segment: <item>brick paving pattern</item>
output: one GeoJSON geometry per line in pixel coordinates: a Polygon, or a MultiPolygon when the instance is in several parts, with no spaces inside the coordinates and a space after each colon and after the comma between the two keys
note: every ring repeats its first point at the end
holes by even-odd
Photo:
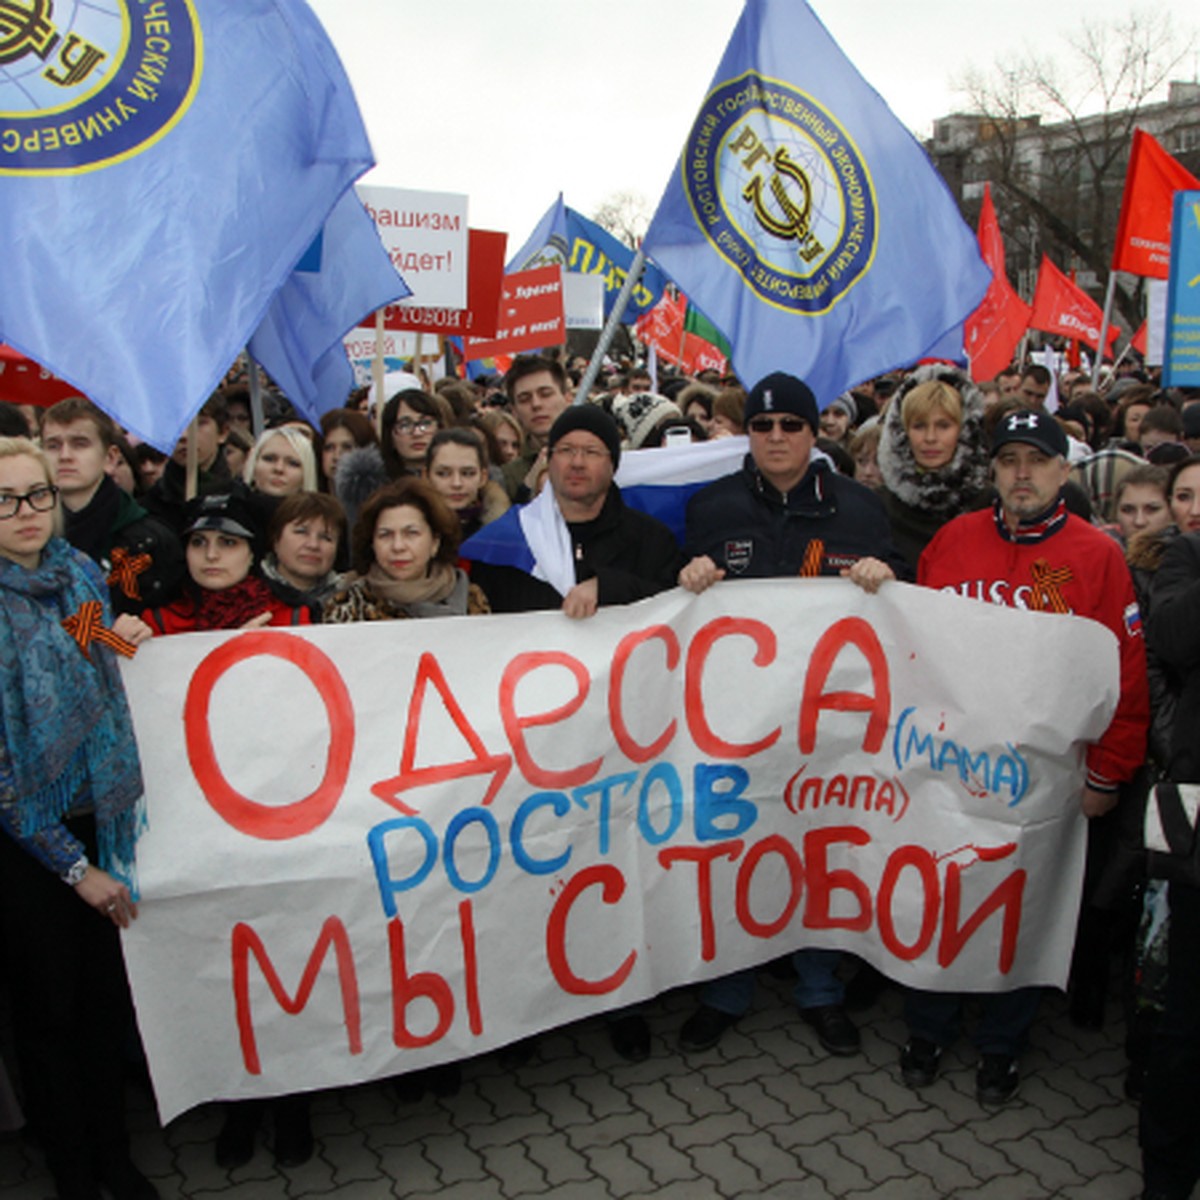
{"type": "MultiPolygon", "coordinates": [[[[612,1052],[603,1021],[594,1020],[546,1035],[528,1064],[507,1073],[492,1055],[464,1064],[462,1089],[455,1097],[405,1105],[385,1083],[320,1094],[312,1106],[318,1153],[300,1169],[276,1170],[264,1135],[252,1162],[232,1172],[215,1166],[212,1145],[222,1117],[218,1105],[202,1106],[160,1130],[147,1099],[133,1094],[134,1158],[168,1200],[289,1200],[333,1196],[343,1200],[520,1200],[541,1196],[573,1200],[738,1200],[742,1198],[920,1200],[946,1197],[1007,1200],[1130,1200],[1141,1192],[1135,1106],[1123,1096],[1123,1029],[1114,1002],[1104,1032],[1084,1032],[1070,1025],[1062,996],[1048,994],[1023,1063],[1018,1099],[1002,1110],[986,1111],[974,1099],[974,1056],[965,1041],[946,1053],[940,1078],[919,1094],[902,1086],[897,1065],[904,1034],[899,993],[890,988],[870,1011],[859,1015],[864,1053],[851,1059],[825,1056],[788,1001],[788,986],[763,974],[756,1008],[707,1053],[684,1055],[676,1047],[677,1030],[694,1005],[689,988],[667,994],[646,1008],[655,1039],[650,1060],[631,1066],[612,1052]]],[[[0,1140],[0,1200],[42,1200],[52,1194],[37,1151],[15,1135],[0,1140]]]]}

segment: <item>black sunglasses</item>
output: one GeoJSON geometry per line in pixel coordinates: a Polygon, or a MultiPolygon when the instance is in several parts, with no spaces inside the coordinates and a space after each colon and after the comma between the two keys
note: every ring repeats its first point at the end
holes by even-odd
{"type": "Polygon", "coordinates": [[[808,422],[800,417],[789,415],[775,417],[767,416],[754,416],[748,423],[748,427],[751,432],[761,434],[770,434],[776,425],[786,434],[797,434],[808,428],[808,422]]]}

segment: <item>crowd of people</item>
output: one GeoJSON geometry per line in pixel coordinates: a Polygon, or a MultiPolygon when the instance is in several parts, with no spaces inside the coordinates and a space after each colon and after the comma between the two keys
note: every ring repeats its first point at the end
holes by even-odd
{"type": "MultiPolygon", "coordinates": [[[[1141,819],[1155,781],[1200,782],[1200,396],[1160,388],[1140,370],[1107,371],[1098,390],[1082,372],[1031,365],[980,383],[955,366],[934,363],[875,379],[839,397],[816,397],[802,379],[778,371],[744,389],[735,378],[652,376],[636,365],[612,366],[583,403],[571,404],[583,364],[536,354],[517,358],[503,379],[410,381],[374,409],[364,391],[311,427],[274,394],[258,431],[249,392],[235,380],[209,399],[171,456],[134,445],[106,414],[81,397],[33,414],[0,404],[0,830],[0,934],[16,1055],[0,1072],[0,1117],[19,1104],[64,1200],[157,1195],[130,1158],[119,1097],[137,1045],[118,932],[137,917],[136,841],[144,823],[139,757],[116,663],[151,638],[199,631],[558,610],[575,620],[679,586],[693,592],[750,578],[840,576],[872,593],[899,580],[951,591],[985,580],[1003,603],[1090,618],[1108,626],[1120,643],[1120,701],[1110,727],[1089,748],[1077,802],[1088,819],[1087,869],[1069,988],[1071,1018],[1084,1028],[1102,1024],[1110,995],[1119,991],[1128,1038],[1127,1094],[1140,1102],[1147,1197],[1186,1198],[1200,1175],[1200,1146],[1188,1127],[1200,1084],[1200,884],[1149,878],[1140,841],[1141,819]],[[691,498],[682,545],[664,524],[626,503],[614,479],[623,453],[727,436],[746,437],[744,465],[691,498]],[[536,568],[523,569],[472,548],[520,505],[536,568]]],[[[775,967],[794,976],[798,1014],[828,1054],[852,1056],[861,1050],[854,1016],[889,982],[848,954],[808,948],[775,967]]],[[[1005,1105],[1020,1087],[1019,1060],[1042,993],[1026,988],[988,995],[973,1041],[980,1055],[975,1092],[983,1105],[1005,1105]]],[[[314,1150],[306,1096],[228,1105],[214,1155],[224,1167],[249,1161],[268,1112],[278,1164],[301,1164],[314,1150]]],[[[908,1087],[932,1086],[944,1051],[960,1034],[961,996],[913,991],[904,996],[909,1035],[897,1068],[908,1087]]],[[[685,1052],[711,1048],[754,1002],[754,971],[707,982],[678,1036],[685,1052]]],[[[636,1006],[607,1015],[613,1048],[634,1062],[650,1055],[650,1029],[636,1006]]],[[[453,1091],[458,1072],[451,1066],[397,1078],[404,1095],[453,1091]]],[[[509,1064],[532,1052],[533,1040],[506,1049],[509,1064]]]]}

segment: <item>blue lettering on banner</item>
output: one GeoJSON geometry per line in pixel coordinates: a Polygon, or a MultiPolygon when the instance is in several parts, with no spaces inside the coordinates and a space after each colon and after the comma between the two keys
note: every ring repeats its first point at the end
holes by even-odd
{"type": "Polygon", "coordinates": [[[977,795],[1006,793],[1010,797],[1007,807],[1015,807],[1024,798],[1029,786],[1029,773],[1027,761],[1012,744],[1006,743],[1007,753],[984,750],[975,753],[951,738],[932,733],[922,733],[912,718],[917,709],[911,706],[901,712],[893,733],[893,757],[898,769],[902,770],[918,758],[933,771],[940,773],[952,772],[957,774],[964,785],[977,795]]]}

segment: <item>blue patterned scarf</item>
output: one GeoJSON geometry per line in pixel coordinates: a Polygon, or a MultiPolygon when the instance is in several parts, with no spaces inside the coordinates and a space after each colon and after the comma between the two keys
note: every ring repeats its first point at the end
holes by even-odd
{"type": "Polygon", "coordinates": [[[135,839],[145,825],[141,769],[126,698],[113,652],[96,642],[89,647],[90,661],[60,623],[85,602],[99,600],[103,605],[106,626],[112,623],[108,591],[95,565],[60,538],[51,538],[35,571],[0,557],[0,712],[25,837],[41,831],[61,820],[72,808],[90,801],[96,815],[101,867],[134,888],[135,839]]]}

